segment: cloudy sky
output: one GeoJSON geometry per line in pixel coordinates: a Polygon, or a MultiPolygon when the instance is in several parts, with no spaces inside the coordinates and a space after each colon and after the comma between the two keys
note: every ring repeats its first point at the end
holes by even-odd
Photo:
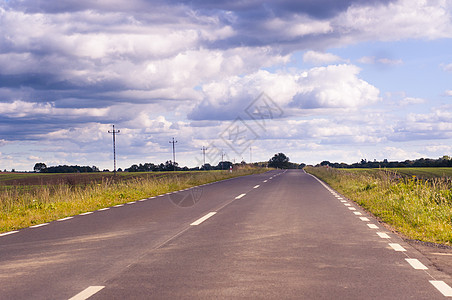
{"type": "Polygon", "coordinates": [[[0,0],[0,169],[32,170],[35,163],[92,165],[113,170],[111,125],[120,130],[116,138],[118,167],[126,168],[135,163],[153,162],[158,163],[172,159],[170,139],[176,138],[176,160],[180,165],[192,167],[203,163],[202,147],[207,147],[206,162],[217,164],[222,155],[232,161],[266,161],[276,153],[283,152],[293,161],[315,164],[325,160],[350,163],[362,160],[403,160],[424,157],[437,158],[452,153],[452,0],[289,0],[267,1],[218,0],[214,1],[128,0],[0,0]]]}

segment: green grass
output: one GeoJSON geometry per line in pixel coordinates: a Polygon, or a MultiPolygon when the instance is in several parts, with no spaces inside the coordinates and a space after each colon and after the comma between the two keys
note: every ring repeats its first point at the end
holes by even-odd
{"type": "Polygon", "coordinates": [[[118,176],[115,180],[107,178],[99,182],[94,181],[89,184],[57,184],[28,187],[20,186],[13,186],[6,189],[0,190],[0,233],[27,227],[90,211],[138,200],[186,188],[229,178],[265,172],[269,169],[257,169],[237,170],[232,173],[228,171],[212,171],[153,173],[134,174],[134,177],[122,178],[118,176]]]}
{"type": "Polygon", "coordinates": [[[306,171],[318,177],[347,197],[357,203],[408,238],[424,241],[452,245],[452,182],[450,178],[442,177],[443,172],[448,175],[449,170],[436,171],[426,168],[412,168],[396,172],[392,169],[385,170],[371,169],[336,169],[319,167],[321,168],[306,168],[306,171]]]}
{"type": "MultiPolygon", "coordinates": [[[[419,178],[424,179],[444,178],[448,177],[452,178],[452,168],[439,168],[428,167],[424,168],[393,168],[383,169],[387,172],[390,172],[396,175],[404,177],[410,177],[415,176],[419,178]]],[[[353,168],[351,169],[337,169],[344,171],[365,174],[373,174],[377,173],[381,171],[381,169],[361,168],[353,168]]]]}

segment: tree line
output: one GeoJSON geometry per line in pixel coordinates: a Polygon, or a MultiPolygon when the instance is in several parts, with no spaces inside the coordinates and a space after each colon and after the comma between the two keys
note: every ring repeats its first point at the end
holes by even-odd
{"type": "Polygon", "coordinates": [[[396,161],[388,161],[386,158],[382,161],[367,161],[366,159],[362,159],[361,162],[357,162],[352,164],[340,163],[332,163],[328,161],[323,161],[317,166],[328,166],[336,168],[392,168],[415,167],[452,167],[452,160],[450,156],[444,156],[438,159],[422,158],[414,160],[396,161]]]}
{"type": "MultiPolygon", "coordinates": [[[[209,170],[228,170],[234,166],[245,165],[249,165],[244,161],[234,164],[229,161],[222,161],[215,165],[207,163],[200,167],[189,168],[187,167],[179,167],[179,165],[170,160],[159,164],[149,163],[143,163],[135,164],[123,170],[120,168],[116,171],[121,172],[147,172],[170,171],[186,171],[209,170]]],[[[45,163],[36,163],[34,167],[34,172],[47,173],[77,173],[100,172],[99,168],[95,166],[81,166],[75,165],[71,166],[65,165],[53,166],[47,167],[45,163]]],[[[259,167],[267,167],[285,169],[292,169],[303,168],[306,164],[299,164],[290,162],[288,157],[283,153],[277,153],[267,162],[253,163],[252,166],[259,167]]],[[[105,172],[109,172],[109,170],[102,170],[105,172]]]]}

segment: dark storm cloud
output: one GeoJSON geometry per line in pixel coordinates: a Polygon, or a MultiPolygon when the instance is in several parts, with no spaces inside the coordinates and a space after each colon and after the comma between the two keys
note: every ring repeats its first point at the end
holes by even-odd
{"type": "Polygon", "coordinates": [[[214,10],[231,11],[242,17],[282,17],[295,14],[304,14],[316,18],[330,18],[337,14],[342,12],[352,5],[367,5],[386,4],[394,0],[300,0],[259,1],[244,1],[240,0],[230,1],[226,0],[216,1],[190,0],[192,1],[172,1],[172,3],[183,3],[192,8],[203,10],[214,10]]]}

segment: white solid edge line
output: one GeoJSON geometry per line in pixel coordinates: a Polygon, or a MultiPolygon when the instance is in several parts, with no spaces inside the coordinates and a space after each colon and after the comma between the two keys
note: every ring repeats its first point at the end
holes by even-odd
{"type": "Polygon", "coordinates": [[[11,231],[9,232],[5,232],[7,233],[0,234],[0,236],[5,236],[13,234],[19,232],[17,231],[11,231]]]}
{"type": "Polygon", "coordinates": [[[114,207],[123,207],[124,205],[125,204],[121,204],[113,206],[114,207]]]}
{"type": "Polygon", "coordinates": [[[64,221],[72,219],[74,217],[65,217],[67,218],[63,218],[56,221],[60,221],[58,222],[63,221],[64,221]]]}
{"type": "Polygon", "coordinates": [[[377,235],[381,238],[390,239],[390,236],[385,233],[381,232],[377,232],[377,235]]]}
{"type": "Polygon", "coordinates": [[[389,245],[393,250],[401,252],[405,252],[407,250],[400,245],[401,244],[395,243],[389,243],[389,245]]]}
{"type": "Polygon", "coordinates": [[[78,215],[83,216],[93,214],[93,212],[86,212],[78,215]]]}
{"type": "Polygon", "coordinates": [[[111,209],[107,207],[108,208],[104,208],[97,210],[99,211],[103,211],[111,209]]]}
{"type": "Polygon", "coordinates": [[[204,216],[200,218],[194,222],[189,225],[193,226],[196,226],[202,223],[217,213],[215,212],[211,212],[209,213],[204,216]]]}
{"type": "Polygon", "coordinates": [[[255,189],[260,187],[260,185],[257,185],[253,187],[255,189]]]}
{"type": "Polygon", "coordinates": [[[436,288],[445,296],[448,297],[452,297],[452,288],[446,283],[444,281],[430,280],[429,282],[436,288]]]}
{"type": "Polygon", "coordinates": [[[30,226],[30,228],[37,228],[48,225],[50,223],[42,223],[44,224],[33,225],[35,226],[30,226]]]}
{"type": "Polygon", "coordinates": [[[239,196],[235,197],[235,199],[239,199],[245,196],[247,194],[240,194],[239,196]]]}
{"type": "Polygon", "coordinates": [[[413,259],[407,258],[405,259],[414,269],[419,270],[427,270],[428,268],[417,259],[413,259]]]}
{"type": "Polygon", "coordinates": [[[69,299],[70,300],[83,300],[87,299],[98,292],[104,288],[106,287],[104,286],[91,286],[69,299]]]}

